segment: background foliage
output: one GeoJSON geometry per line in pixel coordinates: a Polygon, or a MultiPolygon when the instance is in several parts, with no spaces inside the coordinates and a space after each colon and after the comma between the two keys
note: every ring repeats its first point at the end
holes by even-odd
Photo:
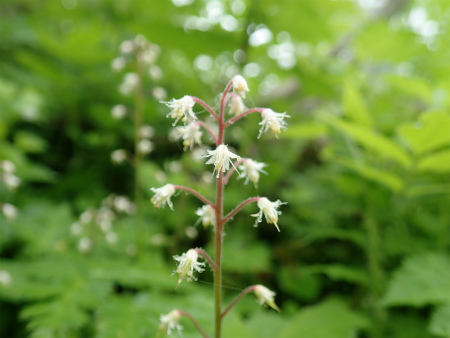
{"type": "MultiPolygon", "coordinates": [[[[269,175],[262,177],[258,188],[232,180],[227,191],[225,207],[229,209],[248,196],[259,195],[288,202],[280,219],[281,233],[263,223],[255,230],[249,206],[228,227],[224,250],[225,298],[229,301],[248,285],[261,283],[276,291],[281,314],[260,307],[248,296],[225,319],[224,337],[391,337],[402,338],[450,336],[450,96],[449,1],[401,0],[390,1],[186,0],[161,1],[69,0],[55,1],[3,0],[0,5],[0,161],[12,161],[20,186],[12,188],[8,168],[0,169],[0,258],[0,337],[154,337],[161,315],[177,308],[189,311],[208,332],[212,332],[212,289],[210,272],[202,274],[197,283],[183,283],[177,290],[172,257],[198,245],[211,252],[212,231],[196,225],[199,202],[183,193],[174,199],[175,210],[155,211],[149,202],[150,188],[170,183],[189,185],[212,197],[209,168],[167,138],[172,122],[166,119],[167,110],[159,101],[190,94],[214,105],[224,86],[236,72],[246,77],[251,91],[246,106],[267,106],[290,115],[289,127],[278,140],[267,134],[257,141],[259,117],[249,116],[234,127],[228,142],[242,154],[267,163],[269,175]],[[143,122],[154,127],[153,150],[136,166],[111,163],[110,153],[119,148],[134,153],[135,126],[131,119],[115,120],[111,115],[111,106],[124,103],[132,112],[137,101],[118,92],[124,72],[112,72],[110,64],[119,52],[120,42],[140,34],[159,47],[159,57],[144,81],[143,122]],[[135,214],[116,210],[104,199],[111,195],[127,196],[137,204],[135,214]],[[85,215],[97,215],[107,208],[113,211],[112,228],[106,231],[85,215]],[[4,210],[7,204],[17,207],[17,216],[4,210]],[[136,172],[140,180],[135,188],[136,172]]],[[[182,320],[185,337],[196,337],[196,330],[190,322],[182,320]]]]}

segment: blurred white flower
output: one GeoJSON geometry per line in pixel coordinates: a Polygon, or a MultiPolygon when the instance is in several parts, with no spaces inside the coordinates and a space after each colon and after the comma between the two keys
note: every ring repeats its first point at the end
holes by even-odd
{"type": "Polygon", "coordinates": [[[89,210],[85,210],[80,216],[80,220],[82,224],[86,224],[90,222],[91,222],[95,215],[95,211],[91,209],[87,209],[89,210]]]}
{"type": "Polygon", "coordinates": [[[126,116],[127,114],[127,110],[125,105],[121,104],[120,104],[112,107],[111,112],[112,117],[115,119],[119,120],[126,116]]]}
{"type": "Polygon", "coordinates": [[[149,154],[152,150],[153,152],[154,147],[153,143],[147,139],[143,139],[138,142],[137,149],[140,154],[144,155],[149,154]]]}
{"type": "Polygon", "coordinates": [[[170,314],[162,315],[160,316],[160,320],[161,322],[159,326],[159,330],[162,331],[166,331],[169,336],[171,334],[172,329],[178,329],[177,330],[181,337],[181,331],[183,328],[179,323],[180,317],[181,319],[181,314],[179,310],[174,310],[169,313],[170,314]]]}
{"type": "Polygon", "coordinates": [[[138,136],[141,138],[150,138],[154,136],[154,128],[149,125],[143,125],[139,128],[138,132],[138,136]]]}
{"type": "Polygon", "coordinates": [[[115,164],[120,164],[126,161],[127,159],[127,152],[123,149],[116,149],[118,150],[114,150],[111,154],[111,161],[115,164]]]}
{"type": "Polygon", "coordinates": [[[125,73],[123,81],[120,85],[119,88],[119,92],[123,94],[124,95],[128,95],[132,93],[133,91],[138,85],[140,81],[139,76],[135,73],[131,72],[126,74],[125,73]]]}
{"type": "Polygon", "coordinates": [[[92,243],[90,239],[86,237],[82,237],[78,242],[78,250],[83,253],[87,252],[91,249],[92,245],[92,243]]]}
{"type": "Polygon", "coordinates": [[[277,113],[270,109],[264,109],[261,114],[263,120],[259,124],[262,126],[259,133],[258,138],[265,132],[270,128],[277,138],[281,130],[285,130],[287,128],[287,124],[284,120],[284,118],[290,118],[290,116],[285,113],[277,113]]]}
{"type": "Polygon", "coordinates": [[[188,238],[193,239],[197,237],[198,235],[198,231],[195,227],[191,226],[189,226],[185,228],[185,233],[188,238]]]}
{"type": "Polygon", "coordinates": [[[184,253],[180,256],[173,256],[174,259],[180,263],[176,269],[173,274],[177,273],[180,275],[178,281],[177,287],[181,283],[183,279],[187,276],[187,281],[196,280],[193,274],[195,270],[200,273],[205,270],[201,267],[206,264],[198,262],[198,254],[195,249],[191,249],[184,253]]]}
{"type": "Polygon", "coordinates": [[[173,99],[167,102],[160,101],[163,103],[169,108],[173,110],[166,116],[176,119],[173,125],[174,127],[181,118],[184,123],[189,116],[194,120],[198,119],[192,109],[195,103],[191,96],[185,96],[180,99],[173,99]]]}
{"type": "MultiPolygon", "coordinates": [[[[149,69],[149,73],[150,77],[154,80],[158,80],[162,77],[163,73],[160,67],[156,66],[157,65],[152,65],[149,69]]],[[[164,89],[164,97],[166,96],[166,93],[164,89]]],[[[164,98],[163,98],[159,100],[163,100],[164,98]]],[[[160,87],[155,87],[158,88],[162,88],[160,87]]],[[[155,97],[157,96],[154,93],[155,97]]]]}
{"type": "Polygon", "coordinates": [[[108,232],[107,232],[105,237],[107,242],[111,244],[113,244],[117,243],[118,239],[118,237],[116,233],[114,232],[110,231],[108,232]]]}
{"type": "Polygon", "coordinates": [[[250,91],[247,84],[246,80],[240,75],[237,75],[233,77],[232,81],[233,85],[233,89],[234,91],[239,93],[244,99],[247,91],[248,92],[250,91]]]}
{"type": "Polygon", "coordinates": [[[126,63],[126,62],[125,58],[121,57],[116,57],[111,63],[111,67],[113,71],[120,71],[125,67],[126,63]]]}
{"type": "Polygon", "coordinates": [[[0,162],[0,167],[4,172],[9,173],[11,174],[15,172],[16,167],[15,167],[14,163],[8,160],[4,160],[0,162]]]}
{"type": "Polygon", "coordinates": [[[13,191],[19,186],[21,181],[20,178],[19,178],[11,173],[7,172],[5,172],[2,177],[4,182],[5,182],[7,189],[13,191]]]}
{"type": "Polygon", "coordinates": [[[159,208],[165,204],[166,202],[173,211],[173,205],[170,199],[174,194],[175,193],[175,189],[173,185],[171,184],[166,184],[166,185],[160,188],[151,188],[151,189],[155,194],[151,199],[151,203],[153,203],[155,207],[155,208],[159,208]]]}
{"type": "Polygon", "coordinates": [[[134,49],[134,45],[133,41],[129,40],[124,40],[120,45],[120,50],[122,54],[130,54],[134,49]]]}
{"type": "Polygon", "coordinates": [[[198,209],[197,209],[195,213],[200,217],[199,219],[204,227],[211,226],[215,226],[216,222],[215,212],[214,208],[210,205],[209,204],[205,204],[204,206],[198,209]]]}
{"type": "Polygon", "coordinates": [[[14,206],[8,203],[4,203],[2,206],[2,211],[4,215],[6,218],[7,219],[11,221],[15,219],[17,217],[18,213],[18,209],[14,206]]]}
{"type": "Polygon", "coordinates": [[[6,288],[10,286],[12,282],[12,277],[10,273],[8,271],[4,270],[0,270],[0,285],[4,288],[6,288]]]}
{"type": "Polygon", "coordinates": [[[159,101],[162,101],[166,99],[167,97],[167,91],[162,87],[161,87],[158,86],[153,88],[152,93],[155,99],[159,101]]]}
{"type": "Polygon", "coordinates": [[[172,136],[173,136],[177,139],[182,138],[183,140],[183,144],[185,149],[189,147],[192,151],[192,149],[195,144],[196,143],[200,145],[201,143],[201,137],[203,134],[200,130],[200,126],[195,122],[194,122],[182,127],[177,127],[173,132],[172,136]]]}
{"type": "Polygon", "coordinates": [[[277,224],[278,220],[278,215],[281,215],[281,211],[278,211],[279,206],[288,202],[282,202],[279,200],[272,202],[266,198],[263,197],[258,200],[257,204],[260,209],[259,213],[252,215],[253,217],[257,217],[256,221],[254,226],[256,227],[258,223],[261,223],[263,215],[265,216],[267,223],[271,223],[275,225],[278,231],[281,232],[277,224]]]}
{"type": "Polygon", "coordinates": [[[259,304],[262,305],[268,305],[274,309],[279,312],[280,310],[277,306],[274,301],[274,296],[277,294],[262,285],[256,285],[254,291],[254,292],[258,299],[259,304]]]}
{"type": "Polygon", "coordinates": [[[230,110],[229,113],[234,115],[238,115],[245,111],[245,107],[241,97],[236,95],[233,95],[230,101],[229,108],[230,106],[230,110]]]}
{"type": "Polygon", "coordinates": [[[83,229],[82,224],[81,224],[78,222],[74,222],[70,227],[70,232],[74,235],[79,235],[82,231],[83,229]]]}
{"type": "Polygon", "coordinates": [[[135,206],[127,197],[123,196],[118,196],[114,198],[114,205],[115,209],[119,212],[123,212],[129,214],[133,214],[135,211],[135,206]]]}
{"type": "Polygon", "coordinates": [[[239,167],[241,171],[241,172],[238,178],[246,178],[245,184],[247,184],[249,180],[253,182],[256,186],[259,181],[260,176],[259,172],[263,173],[267,175],[267,172],[262,169],[263,168],[267,166],[265,163],[253,161],[252,159],[246,158],[247,159],[243,159],[243,161],[239,167]]]}
{"type": "Polygon", "coordinates": [[[228,150],[227,146],[221,143],[214,151],[208,150],[208,155],[202,157],[212,157],[205,164],[214,164],[215,168],[213,174],[217,172],[216,177],[218,178],[221,172],[225,172],[229,170],[230,162],[233,167],[235,167],[231,159],[234,158],[240,160],[241,158],[237,155],[228,150]]]}

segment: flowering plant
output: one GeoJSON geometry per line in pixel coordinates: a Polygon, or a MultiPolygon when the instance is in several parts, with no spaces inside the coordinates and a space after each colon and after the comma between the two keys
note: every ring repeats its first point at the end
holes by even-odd
{"type": "MultiPolygon", "coordinates": [[[[179,273],[178,286],[186,277],[187,281],[195,280],[194,272],[200,273],[204,271],[205,262],[199,262],[199,258],[203,258],[210,266],[214,273],[214,288],[215,302],[214,309],[215,337],[221,337],[222,320],[232,307],[247,293],[254,292],[260,304],[269,306],[279,311],[274,299],[275,293],[262,285],[254,285],[244,289],[223,311],[222,306],[222,249],[225,224],[245,206],[255,201],[260,211],[253,215],[256,219],[255,226],[263,221],[263,215],[267,222],[275,225],[279,232],[278,217],[281,213],[278,209],[284,203],[279,200],[273,202],[265,197],[251,197],[242,202],[225,216],[223,208],[223,197],[226,184],[235,170],[239,174],[238,178],[246,178],[245,183],[252,181],[256,187],[261,173],[268,174],[262,169],[268,165],[248,158],[244,158],[232,152],[225,143],[225,130],[235,122],[251,113],[260,113],[262,118],[261,127],[258,137],[269,129],[277,136],[287,125],[284,119],[290,117],[285,113],[277,113],[267,108],[253,108],[246,110],[242,100],[249,90],[247,83],[242,76],[236,75],[228,84],[221,96],[218,113],[202,100],[192,96],[186,96],[163,103],[172,110],[166,116],[175,119],[174,127],[180,120],[185,123],[184,127],[176,127],[177,138],[183,138],[185,150],[201,143],[201,135],[200,128],[204,128],[215,142],[215,150],[207,150],[207,155],[201,156],[207,159],[206,164],[214,165],[213,174],[216,178],[216,198],[214,203],[189,187],[172,184],[168,184],[159,188],[150,188],[155,193],[151,200],[156,208],[160,208],[167,204],[174,211],[171,197],[179,190],[185,190],[200,199],[205,205],[196,211],[202,223],[205,227],[210,225],[214,227],[215,237],[215,251],[213,260],[202,248],[191,249],[181,255],[172,257],[179,263],[174,273],[179,273]],[[199,104],[208,111],[217,122],[217,133],[206,123],[198,119],[193,109],[195,104],[199,104]],[[225,110],[228,105],[233,117],[225,121],[225,110]]],[[[171,313],[161,316],[161,330],[167,330],[168,335],[174,327],[179,331],[183,328],[178,322],[182,316],[188,317],[194,324],[203,337],[209,337],[188,312],[174,309],[171,313]]]]}

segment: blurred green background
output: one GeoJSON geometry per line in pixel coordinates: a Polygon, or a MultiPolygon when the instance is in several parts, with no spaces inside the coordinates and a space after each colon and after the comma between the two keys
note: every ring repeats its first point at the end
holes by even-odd
{"type": "MultiPolygon", "coordinates": [[[[297,0],[150,0],[1,0],[0,11],[0,337],[155,337],[161,316],[176,308],[189,311],[208,332],[212,333],[213,288],[210,269],[199,275],[197,282],[177,285],[174,256],[198,245],[212,254],[213,231],[198,224],[195,211],[202,203],[183,192],[173,198],[175,211],[152,208],[150,188],[170,183],[190,186],[213,199],[212,168],[197,158],[202,149],[183,151],[182,142],[168,139],[173,120],[164,117],[169,111],[161,102],[191,94],[216,107],[222,90],[234,74],[243,74],[251,90],[245,101],[246,107],[267,107],[290,114],[289,127],[278,140],[269,132],[257,139],[260,117],[254,113],[232,126],[226,141],[239,155],[267,163],[268,176],[262,175],[258,187],[232,179],[226,190],[225,210],[229,210],[247,197],[258,195],[289,202],[281,208],[280,232],[264,222],[254,229],[255,205],[247,206],[227,227],[224,248],[224,295],[226,304],[248,285],[262,284],[277,292],[276,301],[282,313],[259,307],[253,295],[246,296],[224,320],[224,337],[391,338],[450,337],[450,2],[446,0],[297,0]],[[140,62],[128,51],[131,41],[143,43],[149,51],[140,62]],[[128,73],[137,71],[140,81],[136,91],[133,76],[128,73]]],[[[192,322],[182,318],[184,337],[198,337],[192,322]]],[[[194,108],[200,118],[209,118],[199,105],[194,108]]],[[[212,143],[203,135],[203,147],[212,143]]]]}

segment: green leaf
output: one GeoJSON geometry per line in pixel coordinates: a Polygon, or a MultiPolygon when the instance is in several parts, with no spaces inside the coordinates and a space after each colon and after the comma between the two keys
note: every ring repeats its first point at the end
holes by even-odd
{"type": "MultiPolygon", "coordinates": [[[[442,150],[444,151],[437,152],[427,156],[420,160],[417,165],[417,169],[423,172],[445,173],[450,171],[450,150],[442,150]]],[[[450,128],[449,133],[450,135],[450,128]]]]}
{"type": "Polygon", "coordinates": [[[46,150],[47,146],[47,142],[43,139],[36,135],[25,131],[19,131],[14,135],[15,141],[15,145],[20,149],[25,152],[30,153],[40,153],[46,150]]]}
{"type": "Polygon", "coordinates": [[[432,314],[430,324],[428,329],[432,334],[443,337],[450,337],[450,304],[447,304],[436,308],[432,314]]]}
{"type": "Polygon", "coordinates": [[[284,138],[298,139],[307,140],[315,139],[326,136],[328,133],[328,129],[326,125],[312,122],[307,122],[309,123],[304,123],[289,125],[289,128],[280,135],[284,138]]]}
{"type": "Polygon", "coordinates": [[[399,191],[403,188],[404,184],[401,178],[397,176],[390,172],[381,170],[367,164],[345,159],[335,159],[335,162],[357,172],[358,174],[367,179],[375,182],[385,186],[395,192],[399,191]]]}
{"type": "Polygon", "coordinates": [[[349,309],[343,301],[338,299],[330,298],[315,306],[308,307],[300,311],[292,318],[290,322],[281,332],[278,337],[281,338],[304,337],[311,338],[343,338],[354,337],[356,332],[360,329],[367,327],[368,323],[367,319],[361,315],[349,309]]]}
{"type": "Polygon", "coordinates": [[[350,122],[339,120],[335,118],[329,118],[324,121],[330,124],[356,141],[360,144],[381,157],[390,159],[396,162],[403,167],[406,168],[410,167],[412,161],[408,154],[399,146],[390,139],[366,127],[350,122]]]}
{"type": "Polygon", "coordinates": [[[445,112],[436,111],[426,113],[421,116],[418,122],[402,124],[398,129],[398,133],[407,143],[413,152],[419,155],[429,151],[431,151],[440,147],[450,145],[450,115],[445,112]]]}
{"type": "Polygon", "coordinates": [[[372,127],[372,119],[368,110],[360,93],[355,86],[348,82],[344,88],[342,102],[343,100],[343,108],[345,116],[357,123],[368,127],[372,127]]]}
{"type": "Polygon", "coordinates": [[[339,264],[332,264],[328,265],[312,265],[301,269],[304,274],[324,274],[332,280],[339,281],[344,281],[364,285],[369,285],[369,277],[366,271],[361,269],[351,267],[339,264]]]}
{"type": "Polygon", "coordinates": [[[414,256],[407,258],[403,264],[394,274],[382,303],[387,306],[409,305],[410,306],[423,306],[429,304],[439,304],[443,302],[450,303],[450,261],[449,257],[433,253],[427,253],[414,256]]]}

